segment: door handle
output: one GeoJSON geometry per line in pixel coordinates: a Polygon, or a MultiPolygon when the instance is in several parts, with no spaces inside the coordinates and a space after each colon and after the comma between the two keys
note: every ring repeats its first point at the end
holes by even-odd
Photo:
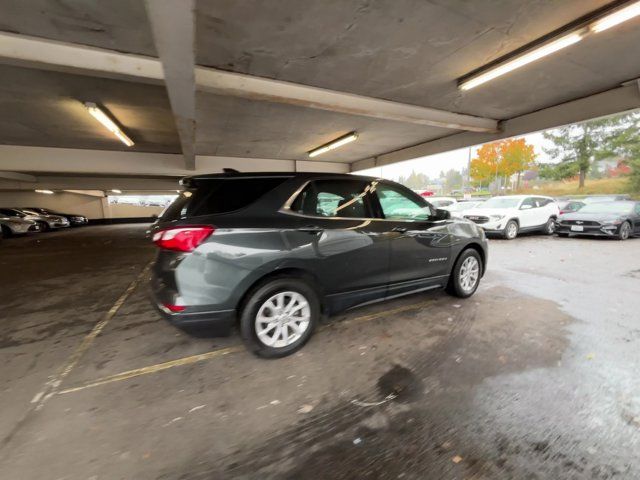
{"type": "Polygon", "coordinates": [[[405,227],[396,227],[392,228],[392,231],[395,232],[403,233],[407,232],[408,229],[405,227]]]}
{"type": "Polygon", "coordinates": [[[321,227],[312,225],[308,225],[310,226],[301,227],[296,230],[298,231],[313,234],[315,234],[323,232],[325,230],[321,227]]]}

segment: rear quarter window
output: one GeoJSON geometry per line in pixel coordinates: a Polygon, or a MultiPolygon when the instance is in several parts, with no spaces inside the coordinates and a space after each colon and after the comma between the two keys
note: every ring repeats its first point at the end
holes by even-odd
{"type": "Polygon", "coordinates": [[[168,221],[200,216],[228,213],[245,208],[254,203],[267,193],[283,183],[288,177],[269,177],[267,178],[239,178],[205,179],[197,181],[196,187],[182,193],[166,210],[161,217],[163,221],[168,221]]]}

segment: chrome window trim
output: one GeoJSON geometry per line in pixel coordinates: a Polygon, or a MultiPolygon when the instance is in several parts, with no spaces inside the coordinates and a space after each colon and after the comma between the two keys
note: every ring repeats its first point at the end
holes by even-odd
{"type": "MultiPolygon", "coordinates": [[[[278,211],[280,213],[303,218],[316,219],[331,220],[354,221],[368,221],[401,222],[417,223],[422,222],[435,222],[438,220],[420,220],[398,219],[390,219],[374,217],[326,217],[303,214],[291,210],[291,206],[304,189],[315,179],[305,181],[293,194],[292,194],[278,211]]],[[[387,183],[384,179],[376,178],[376,182],[387,183]]],[[[342,180],[349,180],[347,179],[339,179],[342,180]]]]}

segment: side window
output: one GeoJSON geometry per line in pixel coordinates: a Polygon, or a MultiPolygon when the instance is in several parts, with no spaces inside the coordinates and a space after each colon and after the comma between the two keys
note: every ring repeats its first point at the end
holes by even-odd
{"type": "Polygon", "coordinates": [[[367,182],[336,179],[338,180],[319,180],[310,182],[294,201],[289,209],[300,214],[321,217],[362,218],[371,218],[367,197],[370,188],[367,182]]]}
{"type": "Polygon", "coordinates": [[[391,186],[383,184],[379,184],[375,190],[385,219],[407,221],[424,221],[429,219],[431,215],[431,209],[426,205],[421,203],[416,199],[412,199],[404,192],[391,186]]]}
{"type": "Polygon", "coordinates": [[[537,204],[535,201],[533,197],[527,197],[522,203],[520,209],[526,209],[527,205],[529,209],[538,207],[537,206],[537,204]]]}
{"type": "Polygon", "coordinates": [[[640,215],[640,203],[636,203],[635,209],[635,213],[639,215],[640,215]]]}

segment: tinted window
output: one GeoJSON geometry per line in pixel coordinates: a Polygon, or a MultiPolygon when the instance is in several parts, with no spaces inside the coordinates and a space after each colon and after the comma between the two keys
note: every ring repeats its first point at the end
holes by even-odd
{"type": "Polygon", "coordinates": [[[162,220],[174,220],[191,217],[226,213],[241,209],[248,206],[285,181],[288,177],[276,177],[272,178],[235,178],[198,180],[195,188],[184,192],[162,213],[162,220]]]}
{"type": "Polygon", "coordinates": [[[431,215],[431,211],[428,206],[416,199],[411,198],[404,192],[399,189],[383,184],[376,186],[376,192],[385,218],[393,220],[414,221],[423,221],[428,219],[431,215]]]}
{"type": "Polygon", "coordinates": [[[10,209],[0,209],[0,213],[12,217],[17,217],[24,216],[24,214],[22,214],[14,210],[10,209]]]}
{"type": "Polygon", "coordinates": [[[366,182],[347,180],[319,180],[310,182],[294,201],[290,208],[294,212],[306,215],[324,217],[359,218],[370,218],[371,216],[366,198],[370,188],[366,182]]]}
{"type": "Polygon", "coordinates": [[[535,201],[533,197],[528,197],[522,202],[521,209],[526,206],[529,206],[529,208],[535,208],[538,206],[536,201],[535,201]]]}

